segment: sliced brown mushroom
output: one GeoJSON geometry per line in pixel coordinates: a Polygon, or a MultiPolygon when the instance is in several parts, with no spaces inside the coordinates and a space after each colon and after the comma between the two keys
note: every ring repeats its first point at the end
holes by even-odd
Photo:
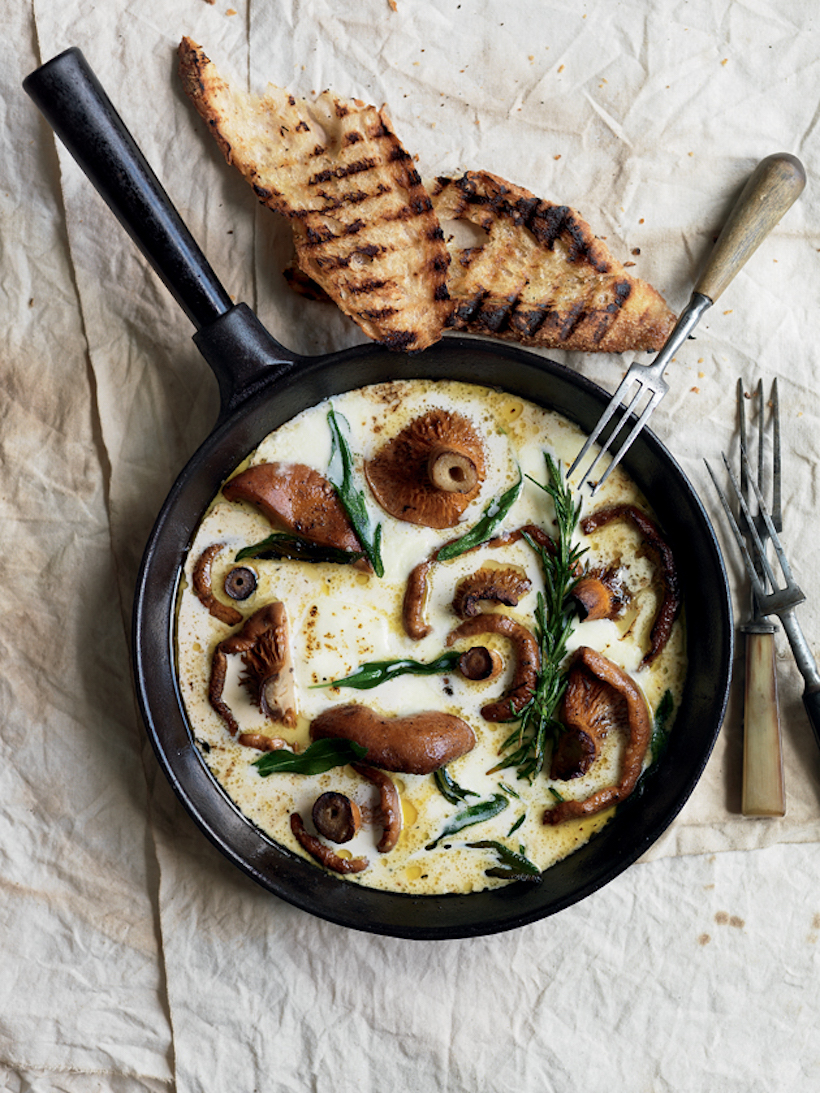
{"type": "Polygon", "coordinates": [[[368,867],[369,861],[366,857],[344,858],[339,855],[330,847],[325,844],[317,837],[310,834],[306,829],[299,813],[293,813],[290,818],[291,830],[299,843],[314,859],[327,868],[341,874],[359,873],[368,867]]]}
{"type": "Polygon", "coordinates": [[[226,544],[220,543],[214,543],[207,547],[196,561],[192,574],[192,582],[195,593],[211,615],[230,626],[234,626],[241,622],[243,617],[239,611],[231,605],[223,603],[216,598],[212,588],[212,568],[213,562],[226,544]]]}
{"type": "Polygon", "coordinates": [[[537,641],[528,629],[508,616],[500,614],[480,614],[465,621],[448,635],[445,645],[450,646],[460,639],[474,637],[480,634],[491,633],[502,635],[510,640],[515,656],[515,665],[510,686],[501,698],[482,707],[481,714],[487,721],[500,722],[513,720],[530,700],[535,689],[540,662],[540,654],[537,641]]]}
{"type": "Polygon", "coordinates": [[[456,524],[467,506],[478,493],[485,474],[483,445],[471,422],[461,414],[441,409],[433,409],[415,419],[382,447],[373,458],[365,463],[365,473],[372,492],[383,509],[396,518],[413,524],[436,528],[447,528],[456,524]]]}
{"type": "Polygon", "coordinates": [[[402,609],[402,617],[404,629],[408,636],[414,640],[420,640],[427,636],[433,630],[425,618],[425,609],[429,586],[429,574],[434,559],[427,559],[417,564],[411,571],[405,590],[402,609]]]}
{"type": "Polygon", "coordinates": [[[364,763],[353,763],[353,769],[379,788],[379,797],[378,820],[383,826],[382,836],[376,847],[380,853],[387,853],[395,847],[401,832],[403,819],[399,793],[393,780],[383,771],[364,763]]]}
{"type": "Polygon", "coordinates": [[[265,752],[280,750],[288,747],[287,743],[284,739],[277,737],[272,737],[259,733],[241,733],[237,738],[240,745],[252,748],[265,752]]]}
{"type": "MultiPolygon", "coordinates": [[[[245,501],[251,504],[265,516],[274,528],[292,533],[317,544],[351,552],[361,552],[362,547],[331,483],[317,471],[305,465],[296,463],[273,462],[254,465],[239,473],[222,488],[223,495],[231,502],[245,501]]],[[[371,568],[365,560],[354,563],[360,568],[371,568]]]]}
{"type": "Polygon", "coordinates": [[[237,654],[241,655],[245,671],[240,681],[249,691],[261,713],[273,721],[292,727],[296,724],[296,706],[294,672],[287,627],[287,619],[284,603],[274,602],[258,610],[245,623],[241,630],[220,643],[214,651],[209,686],[209,698],[212,706],[226,722],[231,733],[236,734],[239,725],[222,697],[227,669],[227,656],[237,654]]]}
{"type": "Polygon", "coordinates": [[[576,652],[568,674],[568,684],[562,704],[562,719],[575,739],[564,745],[559,741],[557,759],[553,759],[552,776],[556,778],[576,777],[584,772],[598,756],[600,744],[609,731],[617,727],[626,734],[626,744],[618,784],[602,788],[583,800],[565,800],[545,812],[543,822],[554,825],[575,817],[591,815],[626,799],[634,788],[640,775],[651,734],[651,718],[646,701],[640,689],[628,674],[603,655],[583,645],[576,652]],[[578,760],[575,769],[571,769],[572,759],[578,760]]]}
{"type": "Polygon", "coordinates": [[[361,827],[362,817],[360,808],[356,801],[339,792],[329,791],[320,795],[314,803],[312,810],[313,823],[319,834],[333,842],[342,844],[351,840],[361,827]]]}
{"type": "Polygon", "coordinates": [[[682,600],[673,553],[663,538],[658,527],[647,514],[632,504],[620,504],[598,510],[581,520],[582,530],[589,535],[615,520],[626,519],[632,522],[641,534],[643,547],[655,560],[659,579],[663,591],[661,603],[655,617],[650,635],[650,645],[641,663],[641,668],[650,665],[662,651],[669,639],[674,622],[681,608],[682,600]]]}
{"type": "Polygon", "coordinates": [[[399,717],[384,716],[363,705],[352,703],[329,708],[313,720],[310,727],[310,739],[331,738],[344,739],[360,744],[368,749],[365,758],[368,764],[384,770],[413,774],[428,774],[472,750],[475,744],[475,736],[471,727],[459,717],[439,711],[430,711],[399,717]]]}
{"type": "Polygon", "coordinates": [[[500,568],[483,567],[462,580],[456,588],[452,604],[454,612],[463,619],[478,615],[482,601],[494,602],[508,606],[516,606],[531,587],[531,582],[527,576],[519,570],[512,567],[500,568]]]}
{"type": "Polygon", "coordinates": [[[458,671],[468,680],[479,682],[490,682],[500,674],[503,668],[503,661],[499,653],[494,650],[490,650],[483,646],[474,646],[463,653],[458,661],[458,671]]]}

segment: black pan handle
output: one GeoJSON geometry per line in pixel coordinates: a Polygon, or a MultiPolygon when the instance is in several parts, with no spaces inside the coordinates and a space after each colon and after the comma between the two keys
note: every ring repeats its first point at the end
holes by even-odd
{"type": "Polygon", "coordinates": [[[72,46],[43,65],[24,79],[23,87],[197,329],[193,339],[218,378],[223,417],[272,374],[291,367],[297,358],[274,340],[246,304],[234,305],[125,125],[80,49],[72,46]]]}

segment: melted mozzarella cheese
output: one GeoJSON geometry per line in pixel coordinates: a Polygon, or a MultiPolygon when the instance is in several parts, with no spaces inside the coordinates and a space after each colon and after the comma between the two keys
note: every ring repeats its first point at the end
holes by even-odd
{"type": "MultiPolygon", "coordinates": [[[[277,774],[262,778],[253,764],[260,752],[239,744],[208,700],[211,665],[216,646],[236,631],[212,616],[193,592],[192,571],[201,553],[214,542],[224,544],[212,567],[213,589],[219,598],[237,551],[270,535],[270,524],[249,505],[216,498],[200,524],[188,558],[179,599],[176,633],[179,681],[192,734],[214,776],[244,814],[275,841],[306,857],[290,829],[290,814],[298,811],[310,832],[312,803],[331,788],[356,800],[369,820],[338,853],[369,858],[367,870],[347,877],[349,882],[413,894],[475,891],[504,882],[485,876],[485,869],[498,863],[495,852],[466,846],[476,840],[498,840],[546,869],[586,842],[611,817],[611,811],[554,826],[542,823],[545,810],[555,804],[554,789],[563,797],[583,799],[599,788],[616,783],[625,741],[619,732],[609,733],[599,758],[582,778],[554,783],[543,773],[531,784],[510,770],[488,773],[499,761],[499,748],[513,727],[484,721],[480,707],[505,692],[513,669],[508,641],[492,633],[458,647],[481,643],[502,653],[506,669],[493,682],[473,683],[458,675],[401,676],[368,691],[318,686],[344,676],[366,661],[406,658],[429,661],[444,652],[446,636],[459,622],[450,605],[457,582],[487,563],[524,568],[533,583],[516,607],[501,610],[530,629],[543,580],[533,551],[523,541],[504,548],[486,548],[431,567],[425,615],[432,632],[419,642],[409,639],[402,625],[402,601],[409,572],[444,542],[468,530],[490,502],[517,481],[519,467],[525,478],[521,494],[500,531],[535,523],[551,531],[553,515],[549,497],[534,482],[546,482],[545,451],[561,466],[570,464],[585,437],[564,417],[505,393],[460,383],[408,381],[363,388],[308,409],[268,436],[242,465],[276,461],[305,463],[326,475],[332,447],[327,417],[329,406],[346,418],[362,487],[362,462],[413,419],[432,407],[455,411],[471,419],[485,446],[486,479],[457,527],[440,531],[401,522],[381,511],[368,493],[371,515],[383,525],[383,579],[338,564],[249,560],[259,582],[253,595],[237,605],[245,618],[275,599],[286,605],[299,711],[295,728],[272,724],[252,702],[241,682],[241,657],[229,656],[223,697],[243,732],[280,737],[300,749],[309,743],[309,722],[331,706],[357,701],[389,716],[436,709],[455,714],[472,725],[477,746],[447,768],[458,784],[478,795],[465,803],[504,794],[508,806],[496,816],[428,847],[460,808],[447,802],[431,776],[391,775],[401,796],[404,826],[397,846],[388,854],[378,853],[377,789],[347,766],[316,776],[277,774]]],[[[682,620],[677,621],[666,649],[652,666],[638,671],[658,601],[651,563],[640,553],[640,538],[627,523],[616,523],[588,537],[577,534],[590,566],[616,564],[633,596],[622,618],[577,624],[568,646],[591,645],[626,670],[640,686],[652,711],[667,689],[678,703],[685,673],[682,620]]],[[[624,502],[647,504],[620,467],[583,510],[624,502]]]]}

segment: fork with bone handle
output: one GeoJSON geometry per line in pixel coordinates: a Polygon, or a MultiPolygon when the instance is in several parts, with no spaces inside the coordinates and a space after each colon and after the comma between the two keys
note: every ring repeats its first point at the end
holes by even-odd
{"type": "MultiPolygon", "coordinates": [[[[785,814],[785,801],[780,718],[775,663],[775,625],[760,612],[757,597],[752,590],[747,617],[739,628],[745,636],[744,733],[742,787],[742,813],[748,816],[781,816],[785,814]]],[[[771,518],[777,533],[782,532],[780,423],[777,379],[772,382],[770,406],[771,440],[771,518]]],[[[766,462],[765,426],[766,408],[762,381],[758,381],[755,395],[757,420],[757,487],[763,494],[766,462]]],[[[750,452],[747,429],[746,394],[740,378],[737,384],[737,414],[741,446],[750,452]]],[[[751,510],[755,509],[745,464],[740,473],[740,489],[751,510]]],[[[759,513],[752,519],[765,547],[763,518],[759,513]]],[[[738,522],[744,530],[748,547],[750,532],[743,518],[738,522]]],[[[760,576],[763,570],[758,563],[755,569],[760,576]]]]}
{"type": "Polygon", "coordinates": [[[741,462],[757,503],[760,520],[756,523],[736,477],[725,455],[722,459],[728,475],[730,490],[737,502],[748,535],[746,540],[734,515],[726,493],[720,485],[708,461],[706,466],[717,491],[734,539],[743,558],[760,615],[775,615],[779,618],[790,644],[798,668],[804,679],[803,703],[816,741],[820,748],[820,671],[797,618],[796,608],[805,601],[805,596],[794,579],[789,562],[755,479],[749,472],[749,460],[745,444],[741,443],[741,462]],[[776,570],[768,560],[766,546],[769,541],[773,545],[776,558],[776,570]]]}

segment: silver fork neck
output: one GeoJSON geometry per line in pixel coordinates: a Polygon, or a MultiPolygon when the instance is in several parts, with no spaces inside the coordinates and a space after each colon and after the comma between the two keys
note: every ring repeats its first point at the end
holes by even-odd
{"type": "Polygon", "coordinates": [[[674,354],[679,350],[708,308],[712,306],[713,301],[707,296],[701,293],[693,292],[688,303],[680,315],[676,324],[663,347],[660,351],[650,367],[654,370],[662,372],[674,354]]]}
{"type": "Polygon", "coordinates": [[[808,642],[804,635],[793,609],[787,609],[779,612],[779,617],[789,640],[798,668],[807,685],[813,688],[820,687],[820,672],[808,642]]]}

